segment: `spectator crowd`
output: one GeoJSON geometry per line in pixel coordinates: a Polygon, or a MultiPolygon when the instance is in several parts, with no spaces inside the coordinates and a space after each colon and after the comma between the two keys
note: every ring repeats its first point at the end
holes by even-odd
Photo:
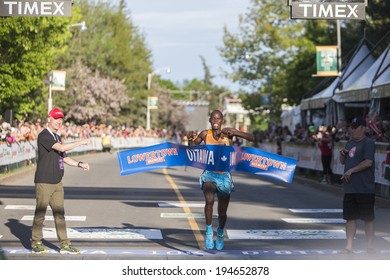
{"type": "MultiPolygon", "coordinates": [[[[316,144],[322,137],[325,132],[331,137],[332,141],[349,140],[351,136],[349,128],[349,123],[345,121],[338,121],[336,125],[328,125],[324,124],[317,127],[312,123],[304,127],[300,124],[295,124],[295,128],[292,132],[288,126],[269,125],[268,129],[264,131],[255,131],[255,145],[257,146],[264,142],[276,142],[278,145],[283,141],[298,143],[316,144]]],[[[390,142],[390,122],[382,120],[380,121],[368,121],[367,126],[366,135],[370,138],[375,139],[376,142],[390,142]]]]}
{"type": "MultiPolygon", "coordinates": [[[[165,129],[155,129],[147,130],[141,126],[135,127],[120,126],[116,127],[111,125],[99,124],[99,125],[93,122],[79,125],[66,122],[59,131],[59,133],[63,139],[67,139],[71,138],[75,139],[80,138],[99,137],[103,137],[107,135],[111,137],[149,137],[164,138],[168,141],[176,143],[181,143],[184,133],[175,129],[171,130],[165,129]]],[[[10,145],[24,141],[31,141],[37,139],[38,135],[46,126],[39,118],[36,122],[22,121],[17,122],[17,125],[11,126],[11,124],[0,119],[1,137],[1,144],[5,144],[10,145]]]]}
{"type": "MultiPolygon", "coordinates": [[[[74,138],[103,137],[108,136],[116,138],[123,137],[150,137],[163,138],[168,141],[180,144],[183,140],[185,132],[174,129],[156,129],[146,130],[143,126],[134,127],[99,124],[92,122],[81,125],[66,122],[59,132],[63,139],[74,138]]],[[[323,130],[327,130],[331,137],[332,141],[350,140],[349,124],[345,121],[339,121],[335,126],[325,125],[317,127],[312,123],[304,127],[300,124],[295,124],[295,128],[292,132],[287,126],[269,125],[268,129],[264,131],[254,131],[255,139],[254,146],[258,146],[264,142],[276,142],[279,147],[282,141],[300,143],[315,144],[321,137],[323,130]]],[[[5,121],[0,117],[1,136],[0,143],[9,145],[23,141],[31,141],[37,139],[38,135],[47,125],[39,119],[34,122],[24,120],[15,122],[13,126],[5,121]]],[[[378,142],[390,142],[390,122],[382,120],[377,122],[369,121],[367,128],[367,134],[370,138],[374,138],[378,142]]]]}

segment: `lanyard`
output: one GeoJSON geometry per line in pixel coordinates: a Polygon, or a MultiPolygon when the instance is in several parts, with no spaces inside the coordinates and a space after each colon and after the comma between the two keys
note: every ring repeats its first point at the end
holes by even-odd
{"type": "Polygon", "coordinates": [[[57,142],[61,142],[59,140],[59,136],[55,133],[53,133],[47,126],[46,130],[47,129],[54,138],[54,140],[57,142]]]}

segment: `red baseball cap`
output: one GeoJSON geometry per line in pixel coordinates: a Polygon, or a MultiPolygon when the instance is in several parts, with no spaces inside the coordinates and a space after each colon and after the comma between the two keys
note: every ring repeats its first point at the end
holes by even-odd
{"type": "Polygon", "coordinates": [[[49,117],[53,117],[54,119],[63,118],[64,118],[64,115],[62,111],[58,108],[55,108],[51,110],[48,115],[49,117]]]}

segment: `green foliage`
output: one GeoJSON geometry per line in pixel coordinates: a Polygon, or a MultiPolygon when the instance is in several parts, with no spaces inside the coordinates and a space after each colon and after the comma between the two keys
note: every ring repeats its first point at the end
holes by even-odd
{"type": "MultiPolygon", "coordinates": [[[[119,5],[114,5],[109,2],[105,2],[99,1],[95,2],[80,0],[80,11],[82,20],[86,22],[88,28],[83,32],[77,28],[72,28],[72,35],[66,43],[68,51],[58,59],[60,65],[62,69],[70,69],[77,61],[81,61],[91,72],[92,77],[98,72],[102,78],[120,81],[123,83],[126,89],[127,102],[121,104],[120,114],[114,114],[111,120],[115,123],[131,123],[135,125],[145,125],[144,118],[139,116],[146,115],[146,80],[148,73],[152,72],[151,52],[146,46],[146,42],[144,37],[133,23],[124,3],[124,1],[120,1],[119,5]]],[[[61,101],[68,101],[66,106],[70,108],[76,105],[72,99],[67,98],[61,101]]],[[[73,82],[69,81],[69,91],[73,90],[72,86],[73,82]]],[[[84,105],[89,107],[89,103],[84,105]]]]}
{"type": "Polygon", "coordinates": [[[376,43],[383,38],[385,34],[389,32],[390,28],[390,0],[370,0],[366,9],[367,14],[365,24],[363,25],[366,29],[366,33],[369,40],[376,43]]]}
{"type": "Polygon", "coordinates": [[[15,113],[16,118],[20,119],[24,115],[46,110],[42,102],[43,98],[37,98],[37,95],[47,94],[46,88],[43,82],[48,73],[51,69],[55,57],[63,51],[63,44],[69,35],[66,31],[69,19],[65,18],[25,17],[2,17],[0,21],[0,114],[8,109],[13,109],[15,113]]]}
{"type": "Polygon", "coordinates": [[[179,90],[179,87],[172,82],[171,80],[161,79],[159,77],[158,82],[159,87],[164,88],[162,89],[173,90],[179,90]]]}
{"type": "MultiPolygon", "coordinates": [[[[48,77],[49,70],[68,70],[66,92],[53,92],[54,105],[61,106],[77,121],[96,118],[118,124],[145,125],[147,92],[147,75],[152,72],[152,54],[147,45],[145,36],[133,22],[124,0],[115,5],[108,1],[97,1],[79,0],[73,8],[73,18],[35,17],[16,17],[0,18],[0,115],[8,109],[13,109],[18,119],[25,117],[36,118],[45,116],[47,111],[48,77]],[[85,21],[88,28],[84,32],[73,25],[85,21]]],[[[227,76],[243,85],[249,85],[254,93],[245,97],[243,103],[247,109],[254,109],[257,114],[252,117],[252,123],[262,127],[270,117],[279,118],[281,103],[298,104],[306,93],[319,83],[321,79],[311,77],[315,70],[315,45],[336,45],[336,26],[334,20],[290,20],[288,6],[285,1],[251,0],[251,6],[241,18],[238,34],[234,34],[225,29],[222,46],[219,50],[222,57],[232,70],[227,76]],[[272,95],[273,106],[269,113],[260,109],[264,104],[258,102],[256,94],[267,93],[272,95]]],[[[168,80],[162,80],[155,75],[153,85],[153,94],[160,96],[164,109],[152,112],[154,125],[161,127],[182,126],[185,122],[184,115],[180,113],[181,108],[175,106],[169,91],[184,91],[180,99],[209,100],[211,110],[221,107],[220,102],[229,90],[213,85],[213,76],[204,58],[200,56],[204,72],[204,79],[190,79],[183,82],[183,86],[178,86],[168,80]]],[[[373,0],[368,2],[366,21],[342,21],[342,54],[346,55],[364,35],[376,44],[390,29],[388,1],[373,0]]]]}
{"type": "MultiPolygon", "coordinates": [[[[289,86],[285,79],[289,76],[289,68],[293,69],[295,65],[303,63],[294,61],[301,51],[308,48],[313,48],[312,42],[303,36],[305,24],[301,21],[291,21],[289,18],[289,12],[288,7],[285,2],[278,1],[252,0],[252,5],[245,16],[241,18],[238,34],[232,34],[226,28],[224,35],[224,47],[219,49],[221,54],[224,59],[231,67],[233,71],[230,73],[226,73],[228,77],[252,88],[254,93],[266,93],[272,95],[273,105],[276,118],[280,112],[280,105],[287,100],[292,103],[296,102],[303,93],[294,90],[295,95],[290,95],[289,86]]],[[[247,108],[252,109],[256,108],[256,103],[249,103],[247,108]]],[[[305,65],[303,76],[312,68],[305,65]]],[[[307,57],[301,59],[307,60],[307,57]]]]}
{"type": "MultiPolygon", "coordinates": [[[[299,104],[303,96],[322,80],[311,76],[316,72],[315,57],[315,45],[337,45],[336,26],[336,20],[293,20],[289,19],[288,5],[283,1],[252,0],[247,13],[241,17],[238,34],[234,34],[225,29],[223,40],[223,47],[219,48],[220,53],[226,63],[231,66],[232,71],[225,75],[234,81],[238,81],[243,85],[251,87],[255,93],[272,93],[275,122],[279,119],[281,104],[286,103],[292,105],[299,104]]],[[[342,54],[346,55],[365,35],[375,43],[390,30],[389,21],[389,5],[385,5],[385,1],[374,0],[369,2],[367,10],[367,25],[360,21],[342,21],[342,54]]],[[[257,102],[247,102],[247,108],[256,108],[257,102]]]]}

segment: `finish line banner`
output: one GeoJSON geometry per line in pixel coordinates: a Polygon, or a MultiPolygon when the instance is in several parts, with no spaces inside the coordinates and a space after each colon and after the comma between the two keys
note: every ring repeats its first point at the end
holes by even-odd
{"type": "Polygon", "coordinates": [[[205,170],[214,171],[224,171],[229,172],[236,171],[247,172],[272,178],[291,183],[294,175],[297,160],[266,152],[259,149],[247,147],[212,145],[186,146],[166,142],[161,144],[156,145],[143,148],[121,151],[117,153],[121,176],[126,175],[174,166],[188,166],[205,170]]]}

